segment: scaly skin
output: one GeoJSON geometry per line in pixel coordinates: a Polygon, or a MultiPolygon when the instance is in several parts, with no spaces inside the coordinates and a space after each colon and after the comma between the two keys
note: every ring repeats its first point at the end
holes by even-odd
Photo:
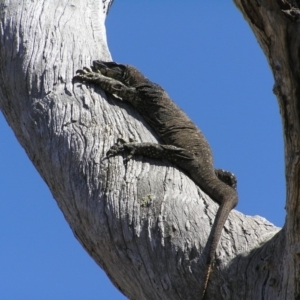
{"type": "Polygon", "coordinates": [[[79,70],[74,78],[86,82],[92,82],[107,92],[115,95],[132,104],[157,133],[164,145],[151,143],[127,143],[122,140],[108,151],[108,156],[119,154],[125,150],[130,152],[129,159],[134,155],[138,154],[160,159],[162,158],[170,160],[186,171],[197,185],[216,202],[220,205],[204,251],[205,263],[204,278],[199,299],[204,297],[216,250],[225,223],[231,210],[236,206],[238,199],[236,189],[236,180],[233,174],[224,170],[214,169],[212,153],[209,145],[202,133],[181,109],[174,103],[160,86],[150,81],[135,68],[131,66],[108,62],[94,61],[92,69],[86,68],[79,70]]]}

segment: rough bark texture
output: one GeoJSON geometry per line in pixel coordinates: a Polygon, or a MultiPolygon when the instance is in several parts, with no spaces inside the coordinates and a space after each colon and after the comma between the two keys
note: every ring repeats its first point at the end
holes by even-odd
{"type": "Polygon", "coordinates": [[[286,206],[287,216],[283,234],[285,235],[284,254],[281,260],[284,261],[284,267],[282,271],[282,289],[280,292],[279,299],[300,299],[300,225],[300,197],[299,193],[300,171],[299,157],[300,143],[300,118],[299,114],[300,88],[300,65],[299,52],[300,48],[299,29],[300,11],[299,9],[300,1],[289,0],[265,1],[249,0],[251,1],[236,0],[235,3],[241,11],[253,30],[267,58],[273,73],[275,81],[274,88],[274,92],[277,97],[280,109],[282,120],[284,136],[287,191],[287,202],[286,206]]]}
{"type": "MultiPolygon", "coordinates": [[[[106,272],[116,286],[131,299],[198,299],[202,269],[201,253],[205,245],[218,206],[211,200],[183,173],[166,162],[141,157],[131,161],[125,167],[121,156],[103,160],[107,150],[121,137],[146,142],[155,142],[156,138],[150,128],[134,109],[113,99],[107,99],[101,90],[93,86],[73,85],[72,80],[76,70],[91,63],[93,59],[111,60],[106,41],[104,22],[106,11],[111,1],[71,1],[67,0],[13,1],[0,1],[0,108],[30,158],[46,182],[76,237],[87,251],[106,272]]],[[[288,189],[287,220],[285,228],[281,231],[261,217],[247,217],[233,210],[226,224],[217,253],[217,261],[207,290],[207,299],[296,299],[299,292],[299,239],[298,176],[299,130],[297,98],[299,92],[298,43],[296,33],[299,26],[292,15],[281,10],[283,4],[272,1],[260,2],[248,0],[246,4],[241,1],[236,1],[248,19],[269,59],[275,75],[276,89],[280,104],[285,133],[288,189]]]]}

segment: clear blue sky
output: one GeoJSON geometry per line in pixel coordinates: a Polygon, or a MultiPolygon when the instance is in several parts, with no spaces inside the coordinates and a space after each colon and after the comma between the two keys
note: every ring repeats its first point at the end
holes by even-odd
{"type": "MultiPolygon", "coordinates": [[[[261,215],[277,226],[283,226],[285,215],[285,195],[283,142],[280,115],[276,100],[272,92],[273,78],[264,56],[253,34],[239,12],[230,1],[158,1],[129,1],[115,0],[106,23],[109,47],[115,61],[135,65],[152,80],[163,86],[174,100],[197,124],[205,134],[212,147],[215,158],[215,166],[233,171],[238,178],[239,203],[237,209],[246,215],[261,215]]],[[[0,156],[1,160],[0,179],[0,299],[10,300],[97,299],[126,299],[113,286],[102,271],[82,248],[73,235],[45,184],[16,140],[13,133],[0,112],[0,156]]]]}

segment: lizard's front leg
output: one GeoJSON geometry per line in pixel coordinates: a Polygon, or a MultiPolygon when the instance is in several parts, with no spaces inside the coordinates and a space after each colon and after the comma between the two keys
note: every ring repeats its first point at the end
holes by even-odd
{"type": "Polygon", "coordinates": [[[93,62],[93,70],[102,74],[107,77],[109,77],[117,80],[121,82],[127,86],[140,86],[144,84],[149,84],[150,82],[139,70],[132,66],[128,65],[120,64],[113,62],[106,62],[98,60],[94,61],[93,62]]]}
{"type": "Polygon", "coordinates": [[[107,77],[109,77],[117,80],[128,86],[131,86],[130,78],[130,74],[128,74],[128,69],[125,65],[116,63],[114,62],[106,62],[98,60],[94,60],[96,61],[93,61],[93,70],[102,74],[107,77]]]}
{"type": "Polygon", "coordinates": [[[105,76],[98,71],[97,70],[86,67],[82,69],[77,71],[77,75],[74,76],[75,81],[77,79],[83,82],[90,82],[95,84],[101,88],[105,91],[109,93],[114,94],[123,99],[131,99],[136,97],[137,95],[136,89],[133,87],[129,87],[125,85],[121,82],[115,79],[108,77],[105,76]]]}

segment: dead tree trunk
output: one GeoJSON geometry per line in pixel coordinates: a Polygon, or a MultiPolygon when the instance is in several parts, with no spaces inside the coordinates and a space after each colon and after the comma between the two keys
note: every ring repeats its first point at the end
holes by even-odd
{"type": "MultiPolygon", "coordinates": [[[[203,264],[201,253],[205,245],[217,207],[188,177],[170,164],[141,157],[131,161],[125,167],[121,156],[105,159],[105,153],[119,137],[154,142],[156,138],[151,129],[131,107],[105,95],[102,91],[91,85],[72,84],[72,79],[77,69],[91,64],[94,59],[111,60],[106,41],[104,22],[107,10],[112,1],[91,0],[87,1],[52,0],[29,1],[1,0],[0,8],[0,109],[33,163],[49,187],[77,239],[123,293],[131,299],[199,299],[203,264]]],[[[217,253],[217,258],[207,292],[207,299],[295,299],[299,298],[298,212],[298,136],[299,132],[297,99],[299,91],[297,27],[298,11],[286,2],[265,2],[249,1],[245,4],[237,0],[238,4],[253,28],[268,58],[275,75],[275,91],[278,96],[283,120],[286,146],[286,164],[288,188],[287,221],[284,229],[280,231],[262,218],[244,216],[236,211],[232,212],[226,225],[217,253]]]]}
{"type": "Polygon", "coordinates": [[[287,190],[287,198],[286,209],[287,213],[286,222],[282,233],[285,237],[284,250],[283,255],[280,260],[285,262],[282,269],[282,277],[281,281],[282,289],[280,299],[300,299],[300,213],[300,198],[299,194],[300,170],[299,158],[300,142],[300,71],[300,59],[299,55],[300,45],[299,33],[300,9],[299,10],[300,1],[290,0],[264,1],[249,1],[235,0],[236,4],[241,11],[251,27],[267,58],[273,73],[275,82],[274,87],[274,92],[277,97],[281,114],[283,127],[285,150],[285,166],[287,190]]]}

